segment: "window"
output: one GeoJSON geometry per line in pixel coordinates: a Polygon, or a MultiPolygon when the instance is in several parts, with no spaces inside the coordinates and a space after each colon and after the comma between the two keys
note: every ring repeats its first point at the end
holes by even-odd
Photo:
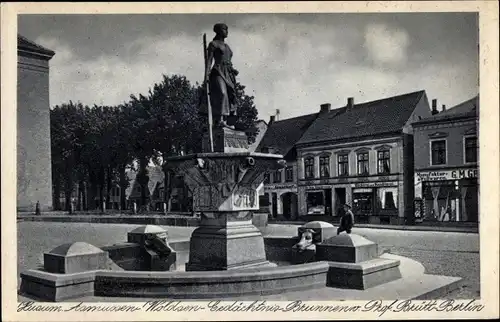
{"type": "Polygon", "coordinates": [[[266,172],[264,175],[264,182],[265,184],[269,184],[270,182],[270,174],[266,172]]]}
{"type": "Polygon", "coordinates": [[[361,152],[363,153],[358,153],[358,174],[363,175],[367,175],[369,172],[369,153],[367,152],[361,152]]]}
{"type": "Polygon", "coordinates": [[[378,151],[378,173],[381,174],[385,174],[390,173],[390,154],[389,150],[386,150],[382,151],[378,151]]]}
{"type": "Polygon", "coordinates": [[[465,140],[465,162],[468,163],[472,163],[477,162],[477,137],[466,137],[465,140]]]}
{"type": "Polygon", "coordinates": [[[329,156],[324,156],[320,157],[320,177],[323,178],[328,177],[330,176],[329,171],[329,160],[330,160],[329,156]]]}
{"type": "Polygon", "coordinates": [[[274,174],[274,182],[276,183],[280,183],[282,179],[282,175],[281,175],[282,173],[281,168],[280,170],[276,170],[274,174]]]}
{"type": "Polygon", "coordinates": [[[305,178],[313,178],[314,176],[314,158],[312,157],[307,157],[304,162],[305,168],[305,178]]]}
{"type": "Polygon", "coordinates": [[[289,167],[291,166],[285,168],[285,181],[288,182],[293,182],[294,178],[293,171],[293,167],[289,167]]]}
{"type": "Polygon", "coordinates": [[[348,163],[348,155],[346,154],[342,155],[339,155],[338,158],[338,175],[341,176],[346,176],[349,174],[348,163]]]}
{"type": "Polygon", "coordinates": [[[381,210],[394,210],[398,208],[397,206],[398,202],[398,192],[397,188],[380,188],[378,189],[377,190],[377,198],[378,208],[381,210]]]}
{"type": "Polygon", "coordinates": [[[444,140],[434,140],[436,141],[431,141],[431,165],[441,165],[446,164],[446,141],[444,140]]]}

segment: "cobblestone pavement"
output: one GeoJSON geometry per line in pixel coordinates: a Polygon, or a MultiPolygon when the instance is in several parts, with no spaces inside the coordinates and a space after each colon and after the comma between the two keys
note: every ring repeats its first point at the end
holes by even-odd
{"type": "MultiPolygon", "coordinates": [[[[381,248],[392,253],[414,259],[422,263],[426,269],[426,273],[439,275],[458,276],[464,278],[461,289],[449,294],[449,298],[461,299],[470,298],[479,298],[480,278],[479,238],[478,234],[443,232],[404,231],[368,228],[354,228],[353,232],[378,243],[381,248]]],[[[77,241],[83,241],[98,246],[103,246],[126,241],[127,232],[133,229],[139,225],[115,224],[20,222],[16,225],[18,229],[18,259],[17,264],[18,272],[41,265],[44,253],[61,244],[77,241]]],[[[284,236],[292,236],[296,235],[298,225],[270,225],[263,230],[263,235],[284,236]]],[[[195,227],[166,227],[168,231],[170,240],[179,240],[188,239],[195,227]]]]}

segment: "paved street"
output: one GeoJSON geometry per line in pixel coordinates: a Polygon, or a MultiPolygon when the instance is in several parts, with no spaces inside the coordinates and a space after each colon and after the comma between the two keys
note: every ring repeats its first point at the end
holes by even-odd
{"type": "MultiPolygon", "coordinates": [[[[380,247],[394,254],[409,257],[422,263],[428,274],[459,276],[465,279],[462,288],[449,296],[453,298],[479,298],[479,292],[480,261],[479,254],[479,234],[443,232],[402,231],[395,230],[364,228],[354,228],[353,232],[378,243],[380,247]]],[[[17,224],[18,230],[18,272],[41,265],[43,258],[43,253],[61,244],[77,241],[84,241],[99,246],[109,245],[126,241],[127,232],[139,226],[122,224],[60,223],[22,222],[17,224]]],[[[264,231],[264,235],[283,236],[295,236],[298,226],[288,225],[269,225],[264,231]]],[[[175,240],[188,239],[195,227],[167,227],[169,234],[169,240],[175,240]]]]}

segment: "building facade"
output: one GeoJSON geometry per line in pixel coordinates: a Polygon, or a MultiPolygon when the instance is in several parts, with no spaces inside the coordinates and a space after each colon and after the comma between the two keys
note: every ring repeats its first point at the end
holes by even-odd
{"type": "Polygon", "coordinates": [[[264,183],[264,193],[261,199],[261,206],[267,206],[270,214],[274,217],[279,217],[282,219],[296,219],[299,214],[298,210],[297,169],[297,162],[295,160],[288,162],[285,169],[276,170],[271,172],[266,175],[264,183]]]}
{"type": "Polygon", "coordinates": [[[50,125],[49,80],[49,61],[55,53],[19,35],[17,51],[18,56],[17,71],[18,75],[17,86],[17,211],[34,211],[38,201],[42,211],[52,210],[53,203],[52,190],[50,125]]]}
{"type": "Polygon", "coordinates": [[[416,171],[415,192],[417,203],[417,217],[423,221],[479,222],[479,146],[478,142],[479,114],[479,97],[477,96],[469,100],[447,110],[443,107],[442,111],[437,113],[436,101],[433,102],[434,115],[413,124],[415,132],[415,167],[416,171]]]}
{"type": "Polygon", "coordinates": [[[296,143],[316,118],[319,113],[315,113],[302,116],[276,121],[274,116],[271,117],[266,131],[256,151],[264,153],[271,153],[283,155],[286,164],[286,168],[272,171],[266,174],[264,184],[264,188],[260,191],[259,202],[261,211],[268,212],[271,218],[285,220],[290,220],[297,219],[299,215],[297,182],[298,178],[297,152],[295,146],[296,143]]]}
{"type": "Polygon", "coordinates": [[[346,203],[351,205],[357,222],[397,224],[412,223],[413,219],[414,174],[413,169],[413,130],[411,124],[418,119],[430,116],[430,109],[425,91],[417,92],[356,105],[351,97],[346,106],[319,115],[297,143],[298,163],[298,193],[299,213],[305,215],[314,215],[323,213],[328,216],[339,217],[342,213],[342,206],[346,203]]]}

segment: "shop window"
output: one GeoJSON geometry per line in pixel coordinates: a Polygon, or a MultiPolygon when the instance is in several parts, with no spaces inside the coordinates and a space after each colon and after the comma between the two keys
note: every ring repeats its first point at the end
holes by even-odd
{"type": "Polygon", "coordinates": [[[307,193],[307,214],[310,215],[320,214],[321,215],[325,214],[325,195],[324,191],[312,191],[307,193]]]}
{"type": "Polygon", "coordinates": [[[314,159],[313,157],[309,157],[304,160],[305,170],[305,178],[313,178],[314,176],[314,159]]]}
{"type": "Polygon", "coordinates": [[[390,152],[389,150],[386,150],[382,151],[378,151],[378,173],[381,174],[386,174],[390,173],[390,152]]]}
{"type": "Polygon", "coordinates": [[[265,184],[269,184],[270,182],[270,175],[269,173],[265,173],[264,176],[264,182],[265,184]]]}
{"type": "Polygon", "coordinates": [[[329,163],[330,158],[327,156],[324,156],[320,157],[320,176],[321,178],[330,177],[329,170],[330,170],[329,163]]]}
{"type": "Polygon", "coordinates": [[[398,192],[397,188],[378,188],[377,193],[377,198],[378,208],[381,210],[395,210],[397,209],[398,197],[398,192]]]}
{"type": "Polygon", "coordinates": [[[361,175],[365,175],[369,174],[369,156],[368,152],[361,152],[363,153],[358,153],[357,158],[358,156],[358,174],[361,175]]]}
{"type": "Polygon", "coordinates": [[[339,155],[338,158],[338,176],[346,176],[349,174],[348,159],[348,155],[346,154],[342,155],[339,155]]]}
{"type": "Polygon", "coordinates": [[[285,181],[288,182],[293,182],[294,178],[293,169],[293,167],[286,167],[285,170],[285,181]]]}
{"type": "Polygon", "coordinates": [[[356,216],[364,216],[368,215],[373,214],[373,191],[370,189],[357,189],[353,193],[353,211],[356,216]]]}
{"type": "Polygon", "coordinates": [[[282,179],[282,175],[281,168],[280,170],[276,170],[274,173],[274,182],[276,183],[280,183],[282,179]]]}
{"type": "Polygon", "coordinates": [[[424,185],[425,211],[425,220],[438,221],[455,221],[459,220],[458,208],[457,203],[459,203],[461,193],[455,185],[454,181],[441,181],[437,182],[426,182],[424,185]]]}
{"type": "Polygon", "coordinates": [[[468,163],[473,163],[477,162],[477,137],[466,137],[465,140],[465,162],[468,163]]]}
{"type": "Polygon", "coordinates": [[[446,140],[434,140],[436,141],[431,141],[431,165],[441,165],[446,164],[446,140]]]}

